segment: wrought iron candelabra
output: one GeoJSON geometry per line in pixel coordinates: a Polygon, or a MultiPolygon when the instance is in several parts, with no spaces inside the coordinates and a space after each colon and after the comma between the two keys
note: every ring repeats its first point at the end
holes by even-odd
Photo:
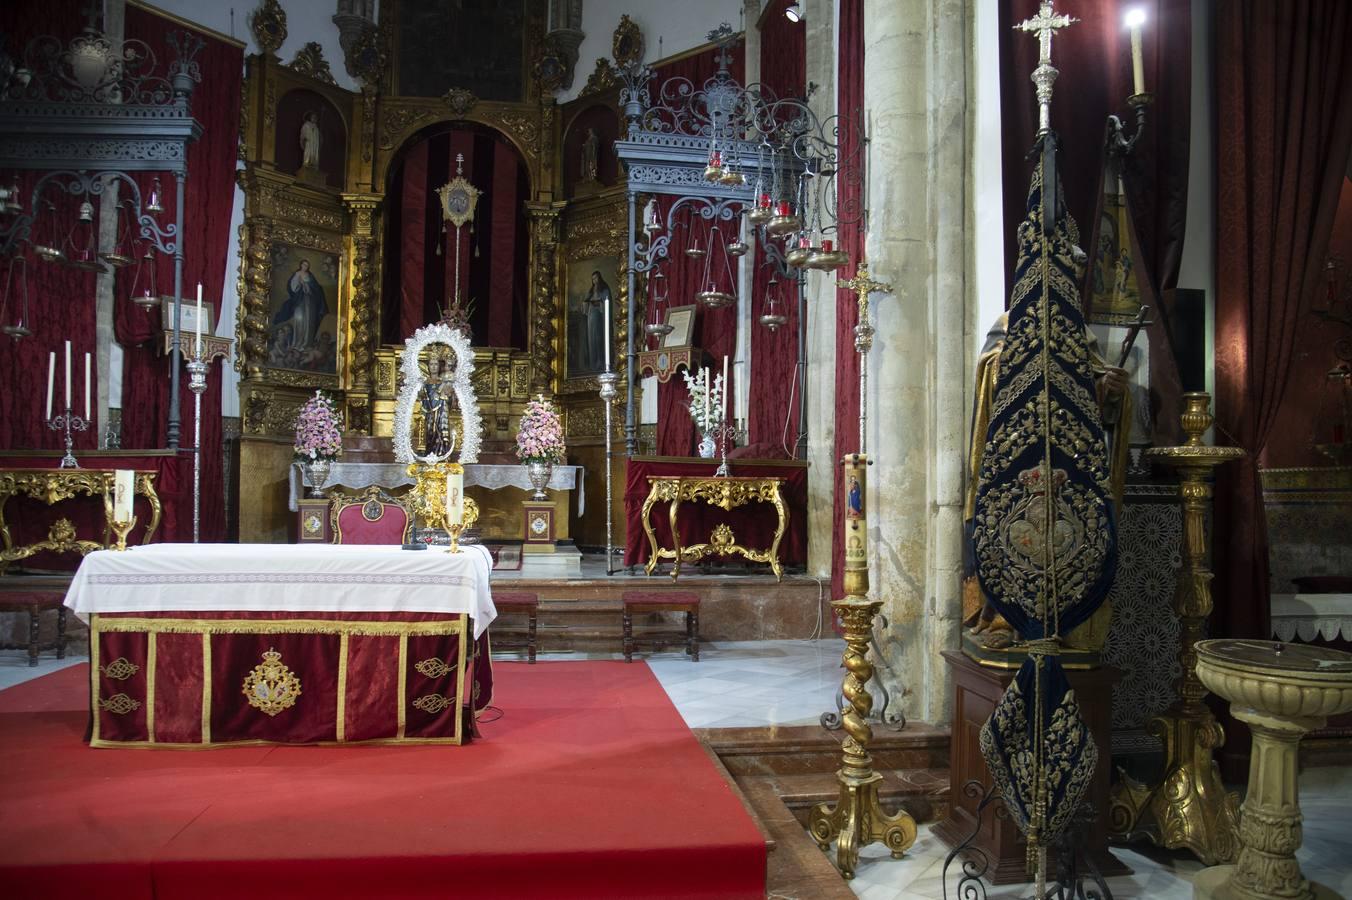
{"type": "Polygon", "coordinates": [[[1134,112],[1136,124],[1134,133],[1127,137],[1125,120],[1112,113],[1108,118],[1107,149],[1110,155],[1120,158],[1130,154],[1142,135],[1146,124],[1147,110],[1154,100],[1154,95],[1148,92],[1138,93],[1127,98],[1127,104],[1134,112]]]}
{"type": "Polygon", "coordinates": [[[73,444],[72,431],[82,432],[88,429],[90,422],[88,418],[76,416],[68,404],[64,409],[63,413],[47,420],[48,427],[57,431],[64,431],[65,453],[58,468],[81,468],[73,452],[73,444]]]}

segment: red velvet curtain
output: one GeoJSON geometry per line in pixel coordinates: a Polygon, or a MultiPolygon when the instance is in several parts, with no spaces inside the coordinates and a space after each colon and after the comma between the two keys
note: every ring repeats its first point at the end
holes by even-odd
{"type": "Polygon", "coordinates": [[[461,301],[472,304],[470,320],[475,345],[524,348],[528,321],[527,281],[518,275],[526,270],[528,247],[523,201],[531,192],[524,163],[513,145],[492,129],[466,123],[458,123],[429,131],[403,148],[390,178],[388,195],[392,197],[386,224],[386,246],[399,249],[399,264],[385,267],[382,341],[399,344],[420,327],[438,320],[455,291],[456,249],[454,228],[446,232],[437,189],[456,176],[456,155],[463,156],[463,176],[482,192],[472,225],[461,230],[459,254],[461,301]]]}
{"type": "MultiPolygon", "coordinates": [[[[756,455],[792,457],[800,427],[798,416],[802,385],[794,385],[798,350],[798,297],[793,280],[776,276],[774,267],[757,252],[751,299],[751,362],[754,372],[748,406],[748,443],[759,448],[756,455]],[[776,299],[775,311],[788,316],[788,322],[773,332],[759,323],[759,316],[769,311],[769,296],[772,291],[776,299]]],[[[790,0],[772,0],[761,15],[760,82],[778,98],[804,97],[806,88],[806,63],[805,22],[792,23],[783,13],[790,0]]]]}
{"type": "MultiPolygon", "coordinates": [[[[201,281],[204,299],[215,304],[218,315],[224,290],[226,259],[234,247],[230,227],[233,201],[243,50],[200,31],[204,46],[196,58],[203,76],[191,99],[193,115],[203,127],[202,137],[188,148],[184,227],[181,237],[184,250],[182,293],[185,303],[191,302],[201,281]]],[[[143,311],[132,302],[133,283],[138,276],[134,265],[118,271],[115,333],[124,350],[122,443],[125,448],[158,448],[166,446],[170,390],[169,356],[163,353],[159,310],[143,311]]],[[[218,361],[208,375],[208,390],[202,395],[201,438],[201,540],[222,540],[225,533],[222,444],[221,397],[225,361],[218,361]]],[[[183,31],[183,24],[130,5],[126,11],[125,34],[148,43],[164,67],[174,56],[166,37],[171,31],[183,31]]],[[[185,367],[180,373],[180,446],[193,447],[194,401],[185,367]]],[[[158,293],[173,296],[173,257],[158,253],[154,262],[158,293]]],[[[177,187],[173,176],[160,176],[164,212],[157,216],[162,226],[173,222],[177,187]]],[[[151,176],[137,176],[144,204],[151,186],[151,176]]],[[[191,351],[192,332],[184,334],[183,350],[191,351]]]]}
{"type": "MultiPolygon", "coordinates": [[[[844,454],[858,451],[860,414],[858,390],[859,359],[854,347],[854,328],[857,323],[857,299],[851,292],[838,289],[836,297],[835,412],[832,478],[835,485],[833,496],[833,522],[842,521],[846,493],[842,484],[839,461],[844,454]]],[[[849,115],[859,120],[863,106],[864,66],[864,0],[841,0],[839,8],[839,64],[837,76],[837,108],[842,116],[849,115]]],[[[842,127],[841,136],[842,171],[838,181],[838,204],[842,211],[857,210],[862,203],[858,131],[842,127]]],[[[843,597],[844,547],[842,529],[832,528],[832,597],[843,597]]],[[[840,245],[856,263],[864,258],[865,236],[860,223],[841,225],[840,245]]]]}
{"type": "Polygon", "coordinates": [[[1352,6],[1340,0],[1257,1],[1218,5],[1215,58],[1217,167],[1216,414],[1219,434],[1249,452],[1245,460],[1221,469],[1216,487],[1215,546],[1218,603],[1212,618],[1218,635],[1254,638],[1269,638],[1269,550],[1258,465],[1272,430],[1291,369],[1300,317],[1309,310],[1324,277],[1323,268],[1352,137],[1352,6]]]}
{"type": "MultiPolygon", "coordinates": [[[[57,352],[53,414],[59,414],[64,401],[64,341],[72,341],[72,401],[75,414],[84,415],[84,353],[96,359],[96,322],[95,277],[90,273],[40,261],[27,247],[20,255],[27,263],[16,263],[10,274],[4,324],[16,324],[21,314],[25,267],[27,275],[30,335],[17,340],[0,336],[0,412],[0,449],[56,449],[64,447],[64,434],[48,428],[44,422],[49,352],[57,352]]],[[[6,51],[19,58],[30,38],[51,33],[65,40],[75,35],[83,23],[81,5],[71,0],[58,0],[41,4],[0,4],[0,33],[4,34],[6,51]]],[[[76,223],[78,201],[54,186],[43,191],[43,198],[56,204],[57,210],[44,210],[36,219],[31,241],[44,244],[65,236],[76,223]]],[[[33,186],[45,173],[34,171],[17,174],[21,203],[29,211],[33,186]]],[[[86,431],[72,433],[76,449],[95,449],[103,423],[96,423],[86,431]]],[[[0,290],[10,264],[9,260],[0,260],[0,290]]],[[[97,372],[91,374],[91,394],[97,397],[97,372]]]]}
{"type": "MultiPolygon", "coordinates": [[[[704,248],[709,244],[709,222],[697,216],[692,220],[684,209],[677,218],[689,225],[676,230],[672,237],[670,258],[662,265],[669,307],[696,303],[694,293],[705,288],[704,281],[707,259],[690,259],[684,252],[693,234],[704,248]]],[[[658,386],[657,454],[689,457],[695,448],[695,428],[688,411],[688,394],[683,377],[676,375],[667,383],[658,386]]],[[[721,370],[723,356],[734,357],[736,347],[736,307],[712,310],[699,307],[692,342],[707,353],[715,370],[721,370]]],[[[689,79],[697,91],[718,69],[717,48],[710,49],[658,67],[650,84],[655,101],[667,79],[680,76],[689,79]]],[[[724,270],[722,249],[714,248],[710,273],[725,286],[729,278],[724,270]]],[[[744,77],[744,48],[740,46],[732,50],[731,75],[740,82],[744,77]]],[[[658,197],[658,212],[663,224],[676,196],[658,197]]],[[[722,243],[730,240],[733,223],[723,222],[719,226],[722,243]]],[[[737,294],[734,264],[732,286],[723,288],[737,294]]]]}

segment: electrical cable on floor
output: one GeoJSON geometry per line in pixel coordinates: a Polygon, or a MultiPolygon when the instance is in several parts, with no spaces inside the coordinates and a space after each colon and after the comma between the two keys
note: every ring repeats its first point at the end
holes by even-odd
{"type": "Polygon", "coordinates": [[[491,705],[485,707],[476,720],[477,724],[491,724],[498,721],[504,717],[505,713],[501,708],[491,705]],[[491,718],[484,717],[491,711],[498,714],[491,718]]]}
{"type": "Polygon", "coordinates": [[[808,576],[813,578],[818,587],[818,593],[816,605],[816,623],[812,632],[805,638],[800,640],[812,642],[820,640],[822,636],[823,620],[823,611],[822,607],[824,594],[823,582],[821,578],[816,576],[808,576]]]}

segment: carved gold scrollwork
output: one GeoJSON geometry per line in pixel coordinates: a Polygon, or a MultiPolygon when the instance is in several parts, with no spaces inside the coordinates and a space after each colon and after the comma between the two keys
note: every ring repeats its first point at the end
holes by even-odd
{"type": "Polygon", "coordinates": [[[768,564],[778,579],[782,579],[782,567],[779,557],[779,547],[788,522],[788,511],[782,496],[783,479],[770,477],[679,477],[649,476],[650,490],[643,504],[641,516],[650,551],[646,571],[650,576],[662,559],[673,559],[672,578],[676,581],[681,563],[698,561],[712,555],[725,556],[735,553],[751,561],[768,564]],[[716,527],[709,542],[685,546],[680,543],[678,524],[681,504],[687,501],[700,501],[727,510],[752,502],[769,503],[779,516],[770,548],[763,550],[746,548],[737,544],[730,528],[724,523],[716,527]],[[674,547],[662,548],[658,544],[651,520],[651,508],[658,502],[669,502],[669,518],[674,547]]]}
{"type": "Polygon", "coordinates": [[[433,117],[433,112],[426,107],[402,105],[391,105],[387,107],[382,105],[380,120],[380,149],[389,150],[394,148],[398,139],[416,124],[433,117]]]}
{"type": "Polygon", "coordinates": [[[531,350],[532,366],[531,391],[552,392],[555,369],[558,303],[556,295],[556,285],[559,215],[562,204],[528,205],[528,214],[531,220],[531,260],[533,297],[531,329],[531,350]]]}
{"type": "Polygon", "coordinates": [[[337,85],[329,64],[323,56],[322,46],[317,42],[312,41],[307,43],[297,52],[295,57],[289,65],[291,69],[299,74],[313,78],[318,81],[332,85],[337,85]]]}
{"type": "MultiPolygon", "coordinates": [[[[9,499],[17,493],[50,506],[77,496],[106,496],[112,491],[115,474],[112,470],[53,469],[0,471],[0,537],[3,541],[3,548],[0,552],[0,572],[10,563],[44,552],[74,552],[83,555],[102,548],[108,543],[106,528],[103,542],[78,539],[70,519],[62,517],[52,523],[46,539],[15,548],[5,515],[5,509],[9,499]]],[[[156,473],[137,472],[134,481],[134,493],[147,499],[151,507],[152,514],[142,543],[150,543],[157,529],[162,515],[162,507],[154,486],[156,473]]]]}
{"type": "Polygon", "coordinates": [[[272,222],[264,217],[254,217],[245,225],[250,241],[244,253],[245,266],[240,277],[244,288],[237,318],[236,369],[248,378],[259,378],[262,374],[262,363],[266,358],[266,344],[268,324],[268,300],[271,271],[270,247],[272,236],[272,222]]]}
{"type": "Polygon", "coordinates": [[[278,0],[263,0],[262,4],[249,16],[248,20],[255,42],[265,54],[274,55],[287,38],[287,17],[278,0]]]}
{"type": "Polygon", "coordinates": [[[581,93],[583,95],[614,89],[619,83],[618,74],[607,58],[598,58],[593,72],[589,77],[581,93]]]}

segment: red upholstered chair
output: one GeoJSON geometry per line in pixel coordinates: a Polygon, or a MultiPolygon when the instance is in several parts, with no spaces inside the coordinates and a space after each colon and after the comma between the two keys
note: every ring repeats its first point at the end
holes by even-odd
{"type": "Polygon", "coordinates": [[[331,519],[335,544],[402,544],[407,541],[412,522],[408,512],[398,501],[374,485],[357,497],[336,495],[331,508],[331,519]]]}

